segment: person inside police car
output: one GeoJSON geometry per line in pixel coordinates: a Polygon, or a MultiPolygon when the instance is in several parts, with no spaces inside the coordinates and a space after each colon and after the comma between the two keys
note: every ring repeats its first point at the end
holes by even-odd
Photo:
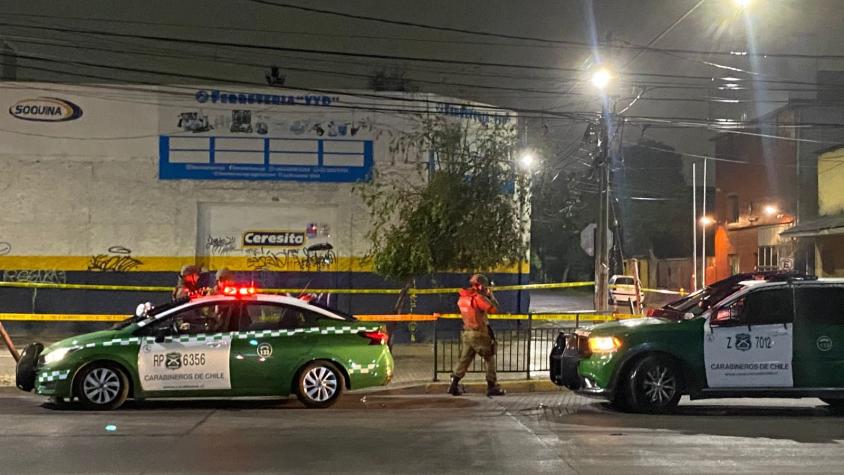
{"type": "Polygon", "coordinates": [[[457,396],[461,395],[463,391],[459,382],[465,375],[476,354],[483,358],[486,368],[487,396],[500,396],[505,394],[504,390],[497,384],[496,365],[496,345],[493,333],[488,320],[488,314],[497,312],[499,305],[489,286],[489,280],[483,274],[475,274],[469,279],[470,287],[459,291],[458,305],[463,322],[463,330],[461,335],[462,347],[459,361],[455,367],[452,375],[448,393],[457,396]]]}
{"type": "Polygon", "coordinates": [[[178,300],[184,298],[192,298],[201,294],[202,290],[199,285],[201,270],[197,265],[184,265],[181,269],[177,283],[172,295],[172,300],[178,300]]]}

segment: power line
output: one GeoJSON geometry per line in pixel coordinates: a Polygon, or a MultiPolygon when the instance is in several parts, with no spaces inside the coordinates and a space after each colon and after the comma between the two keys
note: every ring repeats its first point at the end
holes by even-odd
{"type": "MultiPolygon", "coordinates": [[[[167,76],[214,82],[239,84],[254,86],[259,85],[251,82],[229,80],[205,76],[180,74],[163,71],[146,70],[137,68],[130,68],[79,61],[58,60],[49,58],[27,55],[18,55],[19,57],[62,64],[79,65],[127,72],[167,76]]],[[[709,121],[705,122],[695,118],[650,117],[631,117],[631,122],[647,122],[674,125],[684,127],[703,127],[711,130],[731,133],[737,128],[757,128],[764,123],[756,122],[734,122],[727,124],[709,121]],[[732,128],[725,130],[725,125],[732,128]]],[[[509,108],[509,110],[523,114],[533,114],[553,116],[578,121],[589,121],[594,119],[597,114],[593,112],[551,112],[546,110],[521,108],[509,108]]],[[[374,98],[384,100],[385,96],[376,94],[322,89],[306,88],[291,86],[291,89],[295,89],[326,94],[343,94],[351,96],[374,98]]],[[[420,99],[404,97],[395,100],[407,102],[422,102],[428,104],[440,104],[461,106],[465,103],[446,102],[427,99],[420,99]]],[[[752,132],[739,132],[746,135],[754,135],[769,138],[774,138],[821,143],[825,142],[806,139],[796,139],[752,132]]],[[[501,110],[497,107],[477,104],[470,104],[474,107],[501,110]]],[[[424,112],[424,110],[417,110],[413,112],[424,112]]],[[[823,124],[828,127],[835,124],[823,124]]],[[[110,80],[114,78],[105,78],[110,80]]]]}
{"type": "Polygon", "coordinates": [[[374,40],[416,42],[438,44],[460,44],[486,46],[528,48],[542,48],[557,49],[557,45],[540,44],[536,45],[483,41],[472,41],[452,39],[413,38],[405,36],[366,35],[354,34],[336,34],[328,32],[301,31],[220,26],[212,25],[193,25],[182,23],[155,22],[135,20],[51,15],[0,12],[0,16],[11,17],[35,18],[40,20],[47,19],[70,20],[90,22],[102,22],[120,25],[134,25],[177,28],[182,29],[220,30],[267,34],[279,34],[348,39],[370,39],[374,40]]]}
{"type": "MultiPolygon", "coordinates": [[[[391,19],[379,17],[354,14],[332,10],[322,9],[266,0],[246,0],[253,3],[276,7],[347,18],[410,27],[440,31],[445,31],[470,35],[543,43],[585,48],[593,48],[597,46],[586,42],[525,36],[483,31],[472,30],[391,19]]],[[[629,43],[613,45],[612,48],[640,51],[661,52],[711,56],[756,57],[802,59],[844,59],[844,55],[834,54],[810,54],[742,51],[733,50],[729,51],[721,51],[673,48],[660,48],[649,45],[640,45],[629,43]]],[[[699,4],[694,6],[692,10],[697,8],[699,4]]]]}
{"type": "MultiPolygon", "coordinates": [[[[130,55],[176,59],[190,59],[200,61],[211,61],[218,63],[259,68],[266,68],[267,64],[244,61],[237,61],[193,54],[189,55],[185,53],[162,53],[150,48],[144,51],[129,51],[125,49],[108,48],[96,46],[83,46],[79,43],[69,44],[58,43],[54,40],[45,41],[38,38],[32,39],[28,37],[11,37],[14,41],[24,44],[49,46],[63,48],[85,49],[91,51],[107,52],[130,55]]],[[[427,84],[437,86],[484,89],[536,94],[559,95],[563,91],[489,85],[477,83],[466,83],[428,80],[411,77],[406,78],[412,83],[427,84]]],[[[788,100],[764,99],[759,100],[745,99],[735,99],[712,97],[697,98],[693,97],[646,97],[640,94],[636,99],[642,101],[716,103],[755,103],[759,102],[772,103],[788,103],[788,100]]],[[[316,73],[363,79],[372,79],[372,74],[356,73],[340,70],[332,70],[284,66],[284,71],[291,71],[316,73]]],[[[570,93],[570,95],[587,96],[582,93],[570,93]]]]}
{"type": "MultiPolygon", "coordinates": [[[[28,29],[43,30],[64,33],[84,34],[109,37],[126,38],[163,42],[268,51],[275,51],[327,55],[331,56],[352,57],[382,60],[419,62],[424,63],[487,67],[522,69],[528,70],[562,72],[582,74],[582,71],[576,68],[567,68],[563,67],[476,61],[458,60],[424,57],[406,56],[305,48],[298,48],[193,39],[168,36],[158,36],[111,32],[96,30],[64,28],[51,26],[38,26],[9,23],[0,23],[0,26],[28,29]]],[[[638,72],[622,73],[627,76],[638,76],[671,79],[687,79],[705,81],[712,81],[712,76],[638,72]]],[[[811,85],[816,83],[796,81],[756,80],[760,82],[771,83],[784,83],[800,85],[811,85]]],[[[570,79],[577,81],[576,77],[570,79]]]]}
{"type": "Polygon", "coordinates": [[[370,16],[347,13],[333,10],[321,9],[286,3],[274,2],[263,0],[246,0],[253,3],[280,8],[297,10],[307,12],[373,22],[388,24],[399,26],[466,34],[475,36],[490,37],[514,40],[535,42],[547,44],[592,48],[590,44],[580,41],[558,40],[536,37],[490,32],[435,25],[370,16]]]}

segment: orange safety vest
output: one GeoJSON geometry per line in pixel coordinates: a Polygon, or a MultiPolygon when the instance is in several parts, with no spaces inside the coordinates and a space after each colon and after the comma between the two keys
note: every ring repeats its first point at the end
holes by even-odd
{"type": "Polygon", "coordinates": [[[487,314],[497,312],[496,307],[483,295],[475,290],[476,289],[462,289],[459,293],[458,305],[461,315],[463,321],[464,329],[486,331],[487,325],[487,314]]]}

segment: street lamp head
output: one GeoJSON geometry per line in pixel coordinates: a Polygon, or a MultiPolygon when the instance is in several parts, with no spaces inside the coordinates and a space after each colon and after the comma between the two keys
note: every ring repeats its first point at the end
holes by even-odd
{"type": "Polygon", "coordinates": [[[601,91],[605,90],[610,83],[612,79],[612,75],[608,69],[602,67],[592,73],[591,81],[593,85],[601,91]]]}
{"type": "Polygon", "coordinates": [[[532,169],[536,162],[536,158],[533,152],[529,150],[524,150],[521,154],[518,160],[519,166],[524,170],[528,170],[532,169]]]}
{"type": "Polygon", "coordinates": [[[712,217],[708,216],[702,216],[700,219],[700,223],[702,226],[706,226],[710,225],[714,223],[714,219],[712,217]]]}
{"type": "Polygon", "coordinates": [[[733,3],[738,7],[742,9],[745,9],[749,7],[752,1],[753,0],[733,0],[733,3]]]}
{"type": "Polygon", "coordinates": [[[780,212],[779,211],[779,210],[776,206],[772,205],[766,205],[763,210],[766,215],[769,216],[773,216],[780,212]]]}

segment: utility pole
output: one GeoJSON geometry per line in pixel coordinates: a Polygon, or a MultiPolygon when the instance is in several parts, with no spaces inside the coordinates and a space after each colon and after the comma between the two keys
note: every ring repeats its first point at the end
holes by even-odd
{"type": "Polygon", "coordinates": [[[594,247],[595,251],[595,267],[594,271],[595,281],[594,307],[597,312],[604,312],[608,310],[609,247],[608,243],[609,223],[610,174],[609,159],[609,127],[610,115],[606,101],[602,107],[602,114],[599,124],[598,157],[599,187],[599,210],[594,247]]]}
{"type": "Polygon", "coordinates": [[[696,291],[698,289],[697,266],[697,229],[698,223],[696,201],[696,188],[697,184],[696,175],[696,163],[692,163],[692,224],[693,256],[691,268],[692,286],[691,284],[692,291],[696,291]]]}

